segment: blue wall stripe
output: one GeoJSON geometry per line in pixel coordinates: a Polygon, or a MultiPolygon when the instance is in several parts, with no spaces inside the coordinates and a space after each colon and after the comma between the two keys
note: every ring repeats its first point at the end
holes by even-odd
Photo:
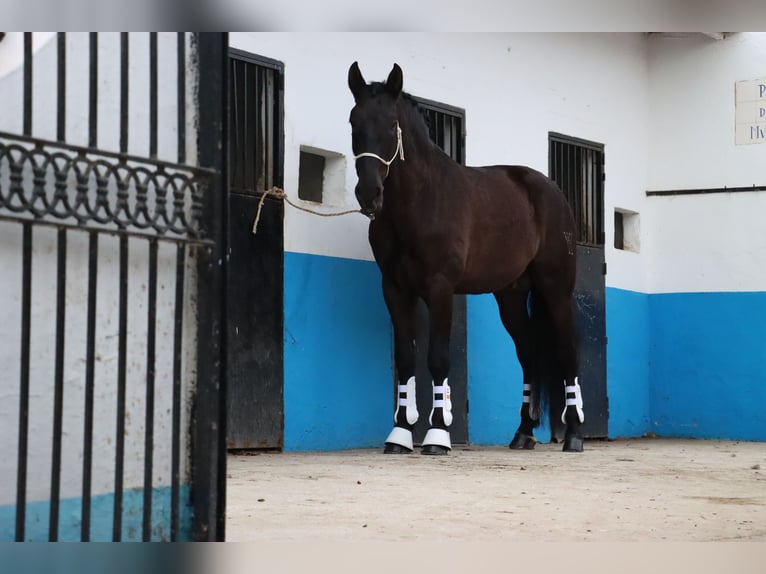
{"type": "Polygon", "coordinates": [[[649,345],[650,335],[649,296],[638,292],[608,287],[606,291],[607,343],[607,392],[609,403],[608,433],[611,438],[641,436],[650,430],[649,371],[649,345]]]}
{"type": "Polygon", "coordinates": [[[766,440],[766,383],[766,292],[740,292],[736,293],[694,293],[658,294],[650,296],[651,337],[650,358],[650,384],[652,431],[661,436],[755,440],[766,440]]]}
{"type": "MultiPolygon", "coordinates": [[[[500,321],[497,305],[493,295],[479,295],[467,297],[467,331],[469,418],[469,442],[479,445],[508,445],[520,421],[519,415],[523,386],[523,376],[516,354],[515,345],[500,321]]],[[[548,425],[544,422],[535,432],[537,439],[545,442],[551,440],[548,425]]]]}
{"type": "MultiPolygon", "coordinates": [[[[112,536],[114,497],[112,493],[93,496],[91,500],[91,541],[111,541],[112,536]]],[[[142,541],[143,489],[124,490],[123,497],[123,541],[142,541]]],[[[171,501],[171,490],[168,486],[152,489],[152,541],[170,541],[171,501]]],[[[82,498],[68,498],[60,500],[59,521],[59,541],[80,541],[82,498]]],[[[50,505],[49,501],[27,502],[26,509],[26,524],[25,539],[29,541],[48,541],[48,536],[50,505]]],[[[182,485],[180,491],[181,503],[179,509],[179,540],[191,540],[193,511],[190,505],[190,485],[182,485]]],[[[15,537],[15,505],[0,506],[0,541],[13,541],[15,537]]]]}
{"type": "MultiPolygon", "coordinates": [[[[706,293],[650,294],[606,287],[607,337],[607,390],[609,397],[609,437],[638,437],[650,431],[662,436],[766,440],[766,385],[762,384],[766,363],[766,293],[706,293]]],[[[301,254],[285,253],[285,450],[326,450],[380,446],[391,427],[393,366],[390,321],[382,298],[379,270],[374,262],[301,254]]],[[[518,424],[522,377],[513,342],[502,327],[492,295],[468,297],[469,441],[474,444],[507,445],[518,424]]],[[[550,440],[546,422],[537,431],[539,441],[550,440]]]]}
{"type": "Polygon", "coordinates": [[[393,385],[392,330],[382,294],[380,272],[373,262],[286,252],[284,263],[284,399],[285,415],[284,448],[288,450],[324,450],[381,446],[393,424],[393,385]]]}

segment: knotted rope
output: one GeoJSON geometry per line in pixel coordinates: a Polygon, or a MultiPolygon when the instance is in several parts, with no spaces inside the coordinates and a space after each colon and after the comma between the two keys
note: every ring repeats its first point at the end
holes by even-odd
{"type": "Polygon", "coordinates": [[[354,213],[361,213],[360,209],[329,213],[322,212],[310,209],[292,202],[287,195],[284,190],[278,187],[272,187],[271,189],[267,190],[263,193],[259,202],[256,215],[252,229],[252,233],[256,234],[259,221],[264,201],[270,195],[278,199],[283,199],[290,205],[295,208],[305,212],[324,217],[331,217],[344,215],[354,213]]]}

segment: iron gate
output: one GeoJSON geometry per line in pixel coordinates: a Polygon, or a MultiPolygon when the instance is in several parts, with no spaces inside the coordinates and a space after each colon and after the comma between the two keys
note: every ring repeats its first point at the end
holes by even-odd
{"type": "MultiPolygon", "coordinates": [[[[16,444],[3,443],[14,455],[15,472],[2,472],[4,499],[15,483],[15,513],[0,511],[0,522],[13,514],[0,532],[1,539],[223,540],[225,490],[224,259],[226,140],[225,109],[227,34],[96,33],[59,35],[33,53],[33,34],[23,34],[22,99],[15,103],[23,119],[21,133],[0,131],[0,232],[6,265],[13,270],[0,285],[20,301],[17,327],[7,327],[5,359],[2,388],[8,402],[18,396],[16,444]],[[50,338],[45,317],[50,309],[54,325],[50,338]],[[88,79],[83,91],[70,76],[88,79]],[[52,341],[52,353],[41,341],[52,341]]],[[[0,81],[10,86],[16,79],[11,73],[0,81]]]]}

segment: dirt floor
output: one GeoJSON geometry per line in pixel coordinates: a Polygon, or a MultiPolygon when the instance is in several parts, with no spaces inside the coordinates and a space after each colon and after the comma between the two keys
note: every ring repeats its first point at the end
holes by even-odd
{"type": "Polygon", "coordinates": [[[766,541],[766,443],[659,439],[609,441],[589,441],[583,454],[562,453],[557,444],[538,444],[534,451],[513,451],[499,447],[457,447],[446,457],[382,455],[382,449],[311,453],[266,453],[228,457],[227,541],[442,541],[446,540],[477,541],[734,541],[766,541]]]}

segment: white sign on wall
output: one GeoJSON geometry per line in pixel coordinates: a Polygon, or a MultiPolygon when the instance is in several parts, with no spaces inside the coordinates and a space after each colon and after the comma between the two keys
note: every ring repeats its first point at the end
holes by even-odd
{"type": "Polygon", "coordinates": [[[760,143],[766,143],[766,78],[753,80],[741,81],[735,83],[735,136],[737,145],[760,143]]]}

